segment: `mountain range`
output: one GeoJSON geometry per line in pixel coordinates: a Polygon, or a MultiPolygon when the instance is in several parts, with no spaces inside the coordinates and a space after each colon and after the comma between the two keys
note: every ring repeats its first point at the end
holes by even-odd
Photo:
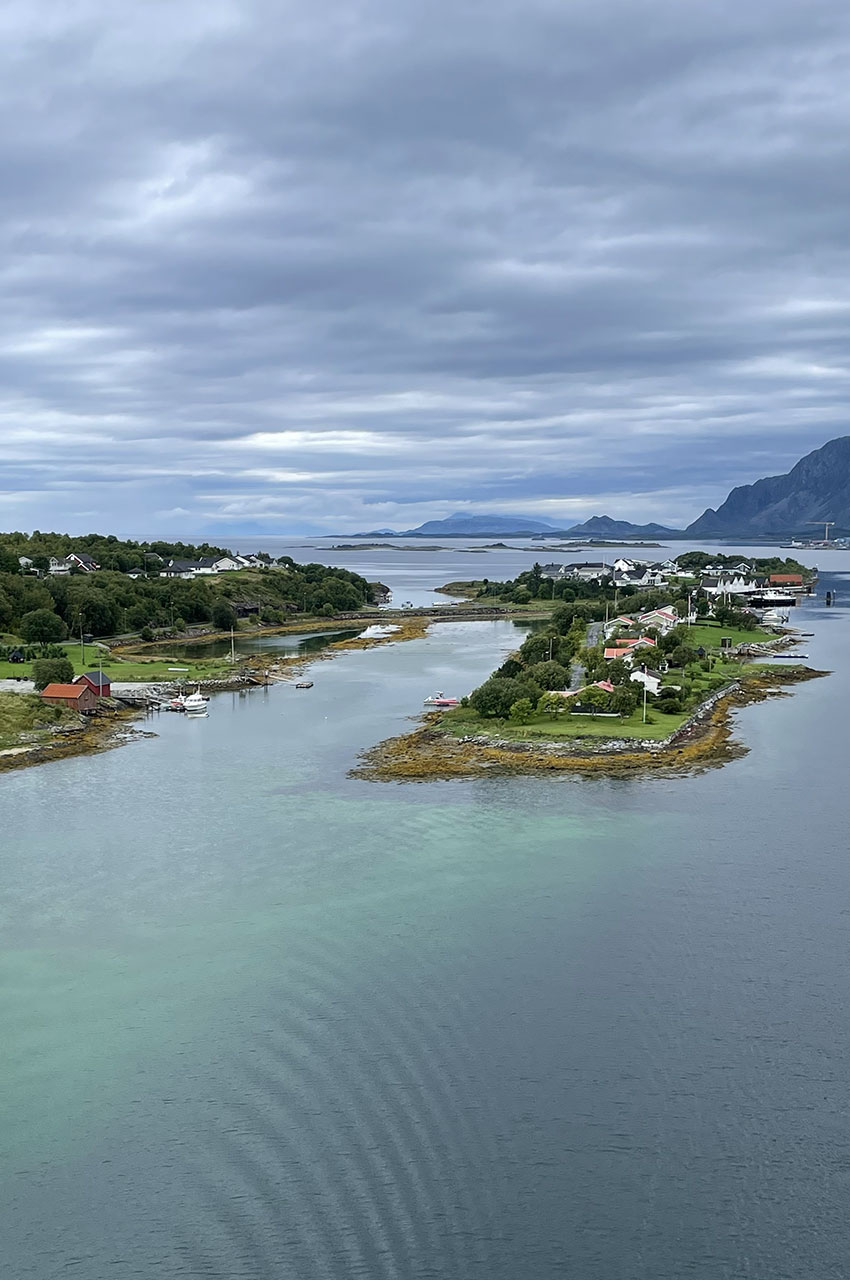
{"type": "Polygon", "coordinates": [[[787,474],[760,479],[752,484],[736,487],[718,509],[709,508],[685,530],[690,535],[708,537],[745,534],[756,535],[802,533],[812,537],[818,536],[815,524],[831,520],[834,524],[833,535],[850,529],[850,435],[833,440],[802,458],[787,474]]]}
{"type": "Polygon", "coordinates": [[[400,533],[385,529],[363,536],[436,537],[489,537],[550,535],[603,540],[690,537],[705,538],[787,536],[793,534],[817,537],[817,522],[834,522],[832,536],[850,531],[850,436],[838,437],[803,457],[787,474],[760,479],[751,484],[736,487],[717,509],[709,508],[683,531],[655,523],[639,525],[601,515],[567,528],[524,516],[454,514],[444,519],[428,521],[418,527],[400,533]]]}
{"type": "Polygon", "coordinates": [[[463,513],[455,513],[445,519],[428,521],[413,529],[400,532],[384,529],[354,536],[443,537],[468,537],[537,536],[544,535],[593,538],[607,540],[614,538],[639,538],[669,536],[680,532],[658,524],[638,525],[604,516],[596,516],[581,524],[567,528],[539,520],[520,516],[490,515],[470,515],[463,513]]]}

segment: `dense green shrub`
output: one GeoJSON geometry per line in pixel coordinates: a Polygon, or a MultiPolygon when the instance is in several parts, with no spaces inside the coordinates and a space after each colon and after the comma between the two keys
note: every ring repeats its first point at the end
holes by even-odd
{"type": "Polygon", "coordinates": [[[41,658],[32,663],[32,676],[36,690],[41,690],[51,683],[70,683],[75,675],[73,665],[69,659],[64,658],[41,658]]]}

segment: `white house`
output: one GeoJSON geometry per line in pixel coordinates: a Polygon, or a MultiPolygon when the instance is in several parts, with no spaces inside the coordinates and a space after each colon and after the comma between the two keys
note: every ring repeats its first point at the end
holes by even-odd
{"type": "Polygon", "coordinates": [[[93,572],[98,570],[100,566],[89,554],[84,552],[76,553],[72,552],[65,558],[69,569],[75,567],[84,572],[93,572]]]}
{"type": "Polygon", "coordinates": [[[31,569],[33,566],[32,558],[22,555],[18,557],[18,562],[21,568],[25,570],[31,569]]]}
{"type": "Polygon", "coordinates": [[[62,575],[70,573],[70,565],[65,558],[59,558],[50,556],[48,568],[51,575],[62,575]]]}
{"type": "Polygon", "coordinates": [[[604,562],[575,562],[563,566],[563,572],[558,576],[569,576],[579,580],[588,581],[599,581],[604,578],[611,576],[613,568],[604,562]]]}
{"type": "Polygon", "coordinates": [[[604,637],[607,639],[617,631],[635,628],[638,626],[637,619],[626,615],[619,615],[605,624],[603,630],[604,637]]]}
{"type": "Polygon", "coordinates": [[[662,636],[669,633],[680,621],[676,610],[672,605],[654,609],[642,614],[638,619],[640,626],[644,629],[656,629],[662,636]]]}
{"type": "Polygon", "coordinates": [[[629,677],[631,681],[641,684],[649,693],[653,695],[657,694],[662,682],[661,674],[643,667],[631,672],[629,677]]]}

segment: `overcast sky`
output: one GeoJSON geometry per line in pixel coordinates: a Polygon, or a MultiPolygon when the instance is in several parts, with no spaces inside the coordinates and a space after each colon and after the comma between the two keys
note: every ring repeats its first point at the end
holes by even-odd
{"type": "Polygon", "coordinates": [[[136,6],[96,0],[8,0],[0,12],[0,244],[2,253],[0,527],[120,532],[339,531],[410,526],[453,511],[516,512],[564,521],[597,514],[687,523],[734,485],[785,470],[805,452],[848,430],[850,22],[843,0],[254,0],[149,0],[136,6]]]}

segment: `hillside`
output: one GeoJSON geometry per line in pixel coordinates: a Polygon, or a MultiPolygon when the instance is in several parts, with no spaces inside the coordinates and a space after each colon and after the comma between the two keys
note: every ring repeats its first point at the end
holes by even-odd
{"type": "Polygon", "coordinates": [[[428,521],[415,528],[401,532],[384,529],[354,536],[443,537],[480,537],[538,535],[589,537],[608,539],[621,537],[632,538],[668,536],[679,532],[659,524],[638,525],[604,516],[595,516],[584,523],[567,528],[536,519],[522,516],[488,515],[474,515],[455,513],[445,519],[428,521]]]}
{"type": "Polygon", "coordinates": [[[626,521],[614,519],[608,516],[595,516],[581,524],[570,527],[566,532],[569,536],[596,538],[608,540],[616,538],[628,538],[663,537],[676,534],[681,531],[656,523],[639,525],[626,521]]]}
{"type": "Polygon", "coordinates": [[[850,532],[850,435],[833,440],[802,458],[787,474],[765,478],[734,489],[718,509],[709,508],[687,528],[687,533],[699,537],[750,534],[804,534],[810,537],[818,537],[815,521],[835,520],[832,536],[850,532]]]}
{"type": "Polygon", "coordinates": [[[491,515],[469,515],[461,513],[456,513],[444,519],[428,521],[416,528],[406,531],[399,536],[417,537],[422,536],[478,537],[485,536],[519,536],[526,534],[554,532],[555,527],[544,521],[517,516],[491,515]]]}

